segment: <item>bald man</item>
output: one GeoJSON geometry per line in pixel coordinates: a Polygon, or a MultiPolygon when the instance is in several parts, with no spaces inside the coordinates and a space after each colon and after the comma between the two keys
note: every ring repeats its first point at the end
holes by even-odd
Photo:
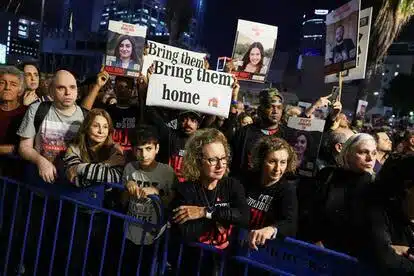
{"type": "Polygon", "coordinates": [[[68,144],[76,135],[85,116],[84,111],[75,102],[77,98],[77,86],[75,78],[70,72],[63,70],[59,70],[56,74],[52,82],[51,95],[53,102],[34,103],[29,108],[17,133],[20,137],[19,152],[23,158],[31,162],[37,166],[39,175],[45,182],[52,183],[56,181],[59,175],[63,175],[63,163],[61,157],[66,150],[68,144]]]}

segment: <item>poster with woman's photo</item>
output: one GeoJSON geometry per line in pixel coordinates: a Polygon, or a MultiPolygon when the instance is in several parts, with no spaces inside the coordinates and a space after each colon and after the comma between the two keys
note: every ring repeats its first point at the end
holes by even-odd
{"type": "Polygon", "coordinates": [[[109,74],[134,77],[138,77],[139,73],[142,69],[143,61],[143,53],[145,45],[145,39],[147,30],[146,26],[135,25],[123,22],[110,20],[108,28],[108,36],[105,59],[105,69],[109,74]]]}
{"type": "Polygon", "coordinates": [[[235,75],[239,80],[243,80],[259,82],[265,82],[273,57],[276,45],[278,31],[278,27],[254,22],[243,20],[239,20],[237,30],[233,51],[232,58],[236,70],[235,75]]]}
{"type": "Polygon", "coordinates": [[[368,102],[363,100],[359,100],[358,103],[356,114],[357,119],[364,119],[365,117],[368,105],[368,102]]]}
{"type": "Polygon", "coordinates": [[[357,66],[358,47],[359,39],[359,20],[360,0],[353,0],[328,14],[326,18],[326,41],[325,64],[325,75],[329,75],[353,68],[357,66]]]}
{"type": "Polygon", "coordinates": [[[294,149],[298,157],[297,172],[300,176],[309,177],[314,177],[316,170],[316,160],[317,160],[323,132],[325,124],[325,120],[294,117],[288,119],[288,126],[285,138],[294,149]]]}

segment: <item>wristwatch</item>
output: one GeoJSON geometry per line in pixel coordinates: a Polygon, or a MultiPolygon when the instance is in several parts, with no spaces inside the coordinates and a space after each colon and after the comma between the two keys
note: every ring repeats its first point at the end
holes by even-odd
{"type": "Polygon", "coordinates": [[[208,219],[212,219],[213,211],[214,213],[214,208],[206,208],[206,218],[208,219]]]}

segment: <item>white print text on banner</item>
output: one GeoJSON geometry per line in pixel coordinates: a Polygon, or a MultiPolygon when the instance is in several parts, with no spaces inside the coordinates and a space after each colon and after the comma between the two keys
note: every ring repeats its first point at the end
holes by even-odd
{"type": "Polygon", "coordinates": [[[206,57],[206,53],[200,53],[179,48],[148,40],[147,43],[147,53],[148,54],[144,55],[143,73],[147,72],[148,68],[156,61],[161,61],[175,65],[185,65],[193,67],[204,68],[204,60],[206,57]]]}
{"type": "Polygon", "coordinates": [[[149,81],[146,105],[152,106],[159,106],[183,110],[192,110],[208,114],[222,116],[227,119],[231,102],[233,78],[231,74],[182,65],[178,66],[162,61],[154,61],[154,72],[149,81]]]}

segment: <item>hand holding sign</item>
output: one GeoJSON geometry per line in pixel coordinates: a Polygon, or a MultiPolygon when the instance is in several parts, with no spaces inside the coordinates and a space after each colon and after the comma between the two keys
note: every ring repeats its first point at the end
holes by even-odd
{"type": "Polygon", "coordinates": [[[107,82],[109,78],[109,74],[104,70],[103,69],[98,73],[96,81],[96,85],[100,88],[102,88],[107,82]]]}

